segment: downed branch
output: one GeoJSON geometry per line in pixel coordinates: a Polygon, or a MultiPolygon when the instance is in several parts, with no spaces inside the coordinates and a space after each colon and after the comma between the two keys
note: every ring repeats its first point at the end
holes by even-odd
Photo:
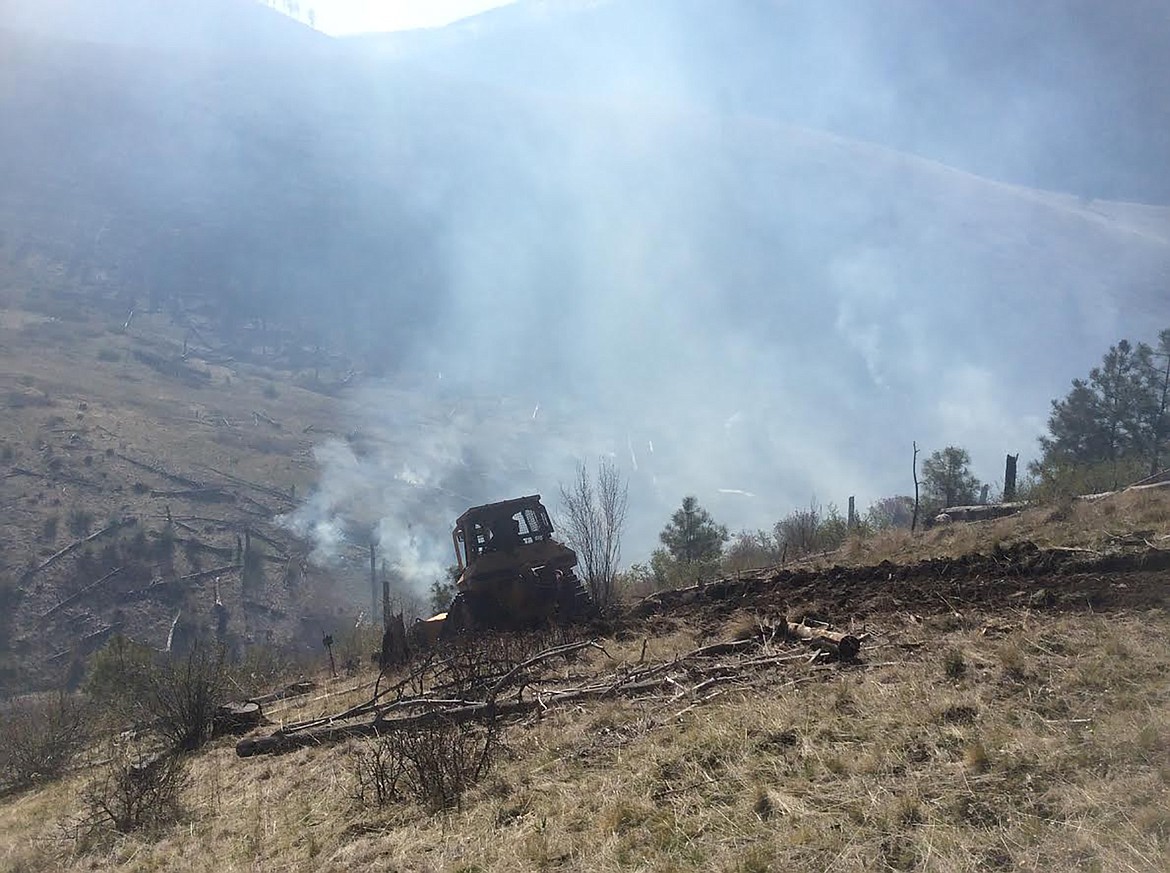
{"type": "Polygon", "coordinates": [[[220,488],[206,487],[202,488],[192,488],[176,490],[150,490],[150,497],[159,497],[176,498],[181,497],[200,502],[230,502],[235,500],[234,495],[220,488]]]}
{"type": "Polygon", "coordinates": [[[204,468],[222,477],[235,485],[250,488],[259,493],[291,503],[295,502],[289,493],[249,480],[210,466],[204,468]]]}
{"type": "Polygon", "coordinates": [[[372,698],[336,714],[289,725],[267,737],[244,738],[236,746],[238,757],[284,752],[353,737],[373,736],[476,721],[495,723],[497,719],[539,713],[558,706],[608,698],[657,696],[668,703],[689,697],[695,705],[718,695],[715,685],[732,684],[742,687],[775,680],[771,673],[782,666],[807,664],[830,653],[845,660],[855,657],[861,644],[856,637],[822,628],[787,623],[777,628],[762,627],[759,637],[707,645],[659,663],[646,664],[644,657],[634,664],[623,663],[610,672],[590,676],[581,684],[566,684],[571,679],[561,671],[547,669],[551,662],[592,648],[613,659],[596,639],[554,645],[529,656],[513,651],[511,663],[501,670],[500,652],[487,640],[476,650],[459,651],[439,660],[432,654],[394,685],[374,692],[372,698]],[[785,641],[807,643],[818,649],[811,657],[785,641]],[[372,720],[356,723],[348,720],[372,716],[372,720]]]}
{"type": "MultiPolygon", "coordinates": [[[[237,743],[236,749],[238,757],[249,757],[261,754],[280,753],[352,737],[373,736],[445,723],[459,724],[479,720],[525,714],[537,708],[543,709],[553,704],[609,695],[609,689],[592,687],[571,692],[564,692],[554,698],[519,700],[504,703],[452,701],[401,701],[390,706],[399,710],[407,705],[427,705],[427,710],[416,715],[387,719],[380,715],[372,722],[308,731],[287,733],[281,732],[262,738],[246,738],[237,743]],[[455,706],[445,705],[452,703],[464,704],[455,706]]],[[[370,711],[364,706],[354,710],[363,712],[370,711]]],[[[655,687],[663,683],[655,682],[655,687]]]]}
{"type": "Polygon", "coordinates": [[[556,657],[569,655],[586,648],[594,648],[608,655],[603,647],[595,640],[567,644],[550,648],[528,659],[515,667],[494,684],[490,691],[490,699],[494,700],[500,692],[504,689],[526,670],[543,662],[556,657]]]}
{"type": "Polygon", "coordinates": [[[172,584],[197,581],[213,576],[234,572],[243,569],[243,564],[230,564],[193,573],[171,579],[159,577],[153,579],[145,588],[133,590],[123,595],[123,600],[133,600],[149,594],[172,584]]]}
{"type": "Polygon", "coordinates": [[[158,465],[149,463],[133,458],[121,453],[115,453],[115,456],[135,466],[153,473],[171,481],[176,482],[189,488],[198,489],[205,487],[204,483],[173,473],[158,465]]]}
{"type": "Polygon", "coordinates": [[[67,597],[46,611],[40,614],[39,618],[43,620],[49,617],[68,605],[76,601],[89,592],[105,583],[121,572],[122,568],[119,567],[112,570],[97,580],[85,586],[73,594],[67,597]]]}
{"type": "Polygon", "coordinates": [[[55,553],[40,564],[27,570],[21,577],[21,584],[24,584],[35,575],[51,566],[77,549],[101,537],[126,527],[137,523],[137,518],[129,517],[113,523],[102,529],[88,536],[70,544],[55,553]]]}
{"type": "Polygon", "coordinates": [[[277,691],[264,695],[250,698],[249,701],[262,705],[308,694],[316,688],[317,684],[312,681],[305,680],[303,681],[295,682],[277,691]]]}

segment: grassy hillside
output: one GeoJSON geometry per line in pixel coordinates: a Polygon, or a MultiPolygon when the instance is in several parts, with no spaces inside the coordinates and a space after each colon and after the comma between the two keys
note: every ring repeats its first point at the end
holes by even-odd
{"type": "Polygon", "coordinates": [[[288,331],[303,348],[343,349],[362,373],[388,377],[343,429],[384,429],[397,450],[370,466],[433,470],[431,486],[467,495],[451,482],[468,470],[507,493],[548,490],[571,475],[575,460],[619,455],[632,478],[631,553],[646,554],[681,494],[696,493],[732,529],[758,527],[809,501],[869,500],[905,490],[905,446],[964,444],[983,479],[996,477],[1002,454],[1034,447],[1048,404],[1119,338],[1148,339],[1162,328],[1170,252],[1168,211],[1006,184],[873,141],[835,135],[774,113],[710,104],[686,88],[675,94],[562,92],[488,81],[474,72],[366,58],[352,43],[325,41],[319,50],[248,18],[257,52],[236,41],[201,50],[76,41],[46,33],[0,32],[0,124],[14,133],[0,141],[0,268],[46,289],[79,292],[121,307],[200,309],[225,337],[247,334],[252,321],[288,331]],[[506,427],[461,422],[456,435],[402,425],[394,411],[407,388],[435,388],[441,372],[444,411],[509,397],[506,427]],[[430,450],[446,438],[462,442],[457,461],[439,470],[430,450]],[[556,411],[556,434],[538,429],[556,411]],[[508,447],[476,443],[485,432],[508,447]]]}
{"type": "MultiPolygon", "coordinates": [[[[279,756],[241,759],[227,737],[181,759],[188,773],[170,822],[125,835],[96,823],[104,776],[151,729],[123,735],[126,718],[85,716],[98,729],[62,778],[0,796],[0,867],[5,869],[802,870],[1166,869],[1168,850],[1170,500],[1159,492],[1034,509],[1014,519],[852,540],[839,553],[795,567],[761,568],[646,600],[614,623],[578,631],[596,644],[522,666],[557,634],[444,651],[382,677],[369,669],[367,544],[376,540],[396,579],[396,606],[421,595],[450,558],[449,521],[468,505],[539,490],[551,497],[581,459],[619,458],[631,485],[626,555],[642,558],[681,494],[699,493],[721,523],[754,529],[809,501],[904,492],[911,446],[962,443],[985,465],[1032,444],[1048,404],[1111,343],[1164,329],[1170,207],[1093,200],[1096,190],[1158,192],[1162,173],[1081,166],[1095,181],[1062,194],[970,174],[901,142],[778,112],[772,102],[650,89],[660,57],[627,52],[608,69],[621,89],[574,89],[517,55],[520,82],[442,67],[443,52],[475,29],[423,37],[411,62],[325,39],[254,5],[185,3],[161,24],[136,5],[56,2],[50,27],[0,28],[0,500],[0,695],[83,685],[96,651],[123,634],[153,651],[218,640],[239,697],[309,677],[313,692],[268,702],[254,741],[315,718],[350,736],[279,756]],[[390,688],[462,704],[499,691],[514,715],[493,721],[488,771],[441,812],[426,791],[436,772],[403,776],[380,806],[358,775],[406,747],[369,739],[371,710],[338,716],[390,688]],[[776,631],[786,618],[829,622],[862,638],[861,660],[839,662],[776,631]],[[324,635],[333,635],[339,677],[325,668],[324,635]],[[315,561],[335,545],[346,562],[315,561]],[[281,519],[296,512],[301,539],[281,519]]],[[[474,720],[466,730],[400,732],[414,755],[469,754],[490,735],[474,720]]],[[[550,30],[524,23],[537,4],[500,12],[505,32],[482,31],[484,58],[550,30]]],[[[1058,123],[1058,181],[1083,179],[1064,165],[1111,131],[1058,123]]],[[[942,89],[924,103],[974,112],[944,140],[1001,113],[1003,98],[973,105],[942,89]]],[[[55,698],[5,702],[0,732],[48,733],[48,721],[16,717],[55,698]]],[[[667,8],[652,1],[582,6],[602,36],[626,13],[667,8]]],[[[1117,135],[1139,151],[1162,141],[1160,114],[1117,135]]],[[[778,56],[762,26],[744,60],[778,56]]],[[[1145,82],[1163,59],[1141,52],[1131,80],[1145,82]]],[[[704,49],[719,55],[744,32],[732,25],[704,49]]],[[[587,51],[556,72],[599,66],[587,51]]],[[[669,36],[703,34],[704,15],[669,36]]],[[[1104,113],[1132,123],[1140,105],[1104,113]]]]}
{"type": "MultiPolygon", "coordinates": [[[[205,869],[211,858],[218,869],[587,870],[938,870],[1163,869],[1170,854],[1168,745],[1170,736],[1165,544],[1170,538],[1165,498],[1158,498],[1162,521],[1133,517],[1124,501],[1104,513],[1120,529],[1137,520],[1153,547],[1116,545],[1103,557],[1100,538],[1085,538],[1046,570],[992,550],[1006,530],[976,542],[988,558],[926,564],[886,564],[848,584],[830,573],[795,586],[791,576],[762,574],[748,589],[710,587],[700,600],[630,619],[615,637],[529,677],[551,700],[547,709],[500,725],[500,746],[488,774],[446,813],[411,802],[358,802],[357,772],[377,741],[354,739],[267,758],[237,759],[231,740],[217,741],[193,758],[180,822],[148,835],[74,837],[85,812],[77,798],[98,770],[84,768],[55,784],[6,799],[0,812],[9,869],[205,869]],[[750,641],[778,615],[795,615],[833,603],[832,619],[864,640],[859,662],[835,663],[773,636],[749,648],[702,657],[696,654],[715,641],[750,641]],[[648,675],[656,669],[667,681],[636,696],[559,707],[551,690],[605,676],[648,675]],[[1096,585],[1092,609],[1075,595],[1096,585]]],[[[376,685],[373,673],[328,680],[311,695],[268,705],[266,735],[275,727],[368,700],[376,685]]],[[[1018,532],[1034,538],[1048,535],[1033,518],[1018,532]]]]}
{"type": "Polygon", "coordinates": [[[254,644],[316,644],[336,605],[353,603],[348,589],[306,562],[307,551],[277,525],[274,517],[293,508],[316,478],[311,446],[336,432],[337,399],[329,395],[346,373],[341,363],[318,356],[316,366],[291,368],[281,338],[256,331],[255,340],[238,340],[232,350],[205,345],[215,334],[194,315],[181,327],[171,313],[99,309],[88,298],[8,286],[0,310],[0,387],[7,405],[0,437],[3,470],[0,497],[5,507],[5,546],[2,556],[6,604],[0,638],[6,691],[59,681],[115,631],[162,649],[177,615],[181,632],[210,633],[216,590],[230,611],[229,644],[242,652],[254,644]],[[254,564],[246,574],[240,540],[251,542],[254,564]],[[64,548],[88,540],[55,560],[64,548]]]}

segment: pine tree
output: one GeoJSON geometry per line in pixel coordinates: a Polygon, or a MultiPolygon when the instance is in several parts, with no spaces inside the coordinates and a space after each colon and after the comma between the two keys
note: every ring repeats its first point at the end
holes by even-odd
{"type": "Polygon", "coordinates": [[[1040,438],[1043,457],[1032,465],[1032,471],[1046,479],[1058,478],[1063,472],[1075,468],[1093,468],[1104,472],[1092,481],[1110,487],[1118,487],[1140,470],[1158,471],[1170,437],[1170,329],[1161,333],[1157,350],[1145,343],[1132,344],[1125,340],[1110,348],[1099,366],[1092,369],[1087,379],[1073,379],[1071,392],[1062,399],[1053,401],[1048,424],[1049,434],[1040,438]]]}
{"type": "Polygon", "coordinates": [[[721,557],[723,546],[729,538],[728,529],[723,525],[717,524],[706,510],[700,506],[695,496],[685,496],[680,508],[674,512],[669,523],[660,534],[660,539],[673,559],[681,563],[690,564],[714,562],[721,557]]]}
{"type": "Polygon", "coordinates": [[[922,465],[923,484],[927,502],[945,507],[975,503],[981,483],[970,473],[970,455],[964,448],[949,446],[933,453],[922,465]]]}

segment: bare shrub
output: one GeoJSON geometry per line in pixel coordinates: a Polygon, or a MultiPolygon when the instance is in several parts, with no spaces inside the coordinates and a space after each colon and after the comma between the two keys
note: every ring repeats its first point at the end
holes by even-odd
{"type": "Polygon", "coordinates": [[[843,544],[849,532],[847,519],[843,518],[833,503],[824,508],[814,502],[806,509],[795,510],[774,526],[774,539],[783,553],[786,547],[788,557],[795,558],[835,550],[843,544]]]}
{"type": "Polygon", "coordinates": [[[216,710],[226,700],[224,653],[222,649],[196,643],[186,656],[166,659],[150,674],[146,699],[147,708],[155,718],[156,729],[179,750],[194,750],[210,737],[216,710]]]}
{"type": "Polygon", "coordinates": [[[816,551],[818,547],[818,536],[820,525],[820,509],[814,504],[808,509],[795,510],[775,525],[775,536],[777,541],[787,546],[791,556],[798,557],[816,551]]]}
{"type": "Polygon", "coordinates": [[[57,694],[37,695],[15,700],[0,710],[0,790],[14,790],[57,777],[69,767],[89,739],[89,714],[83,698],[62,692],[57,694]]]}
{"type": "Polygon", "coordinates": [[[403,695],[415,696],[434,692],[448,699],[479,699],[488,696],[493,685],[528,659],[541,652],[581,638],[575,629],[555,625],[525,633],[480,633],[456,638],[447,642],[443,648],[426,650],[413,660],[410,672],[389,690],[401,699],[403,695]]]}
{"type": "Polygon", "coordinates": [[[175,749],[194,750],[211,736],[213,719],[218,706],[225,702],[227,682],[224,653],[221,647],[196,642],[186,654],[158,653],[118,636],[96,657],[87,688],[94,699],[118,717],[139,724],[148,724],[175,749]]]}
{"type": "Polygon", "coordinates": [[[381,807],[401,800],[401,785],[405,771],[405,760],[390,741],[390,737],[379,737],[362,743],[352,756],[352,769],[354,780],[353,798],[362,807],[373,805],[381,807]]]}
{"type": "Polygon", "coordinates": [[[871,531],[880,531],[892,528],[909,529],[913,523],[914,505],[914,497],[899,495],[879,499],[870,505],[865,515],[865,522],[871,531]]]}
{"type": "Polygon", "coordinates": [[[70,531],[74,536],[81,537],[87,536],[92,530],[94,519],[93,513],[81,507],[75,507],[68,512],[67,523],[70,531]]]}
{"type": "Polygon", "coordinates": [[[131,749],[113,749],[109,762],[98,777],[87,786],[83,793],[83,801],[88,816],[86,824],[90,833],[107,829],[122,833],[158,829],[177,820],[182,812],[180,795],[190,779],[185,760],[175,755],[154,755],[131,749]]]}
{"type": "Polygon", "coordinates": [[[379,806],[412,800],[435,812],[458,806],[465,791],[485,776],[490,768],[498,745],[496,727],[455,722],[445,719],[428,726],[386,734],[365,743],[354,757],[354,798],[363,805],[374,804],[379,806]]]}
{"type": "Polygon", "coordinates": [[[778,544],[772,535],[762,530],[754,532],[744,530],[735,535],[725,550],[723,560],[723,571],[729,573],[735,573],[739,571],[773,566],[781,563],[782,551],[782,544],[778,544]]]}
{"type": "Polygon", "coordinates": [[[600,463],[595,484],[585,464],[578,464],[575,481],[568,487],[562,485],[560,490],[564,517],[559,521],[566,541],[577,553],[581,568],[594,602],[603,612],[614,605],[614,584],[620,559],[622,534],[627,510],[628,486],[613,463],[603,459],[600,463]]]}

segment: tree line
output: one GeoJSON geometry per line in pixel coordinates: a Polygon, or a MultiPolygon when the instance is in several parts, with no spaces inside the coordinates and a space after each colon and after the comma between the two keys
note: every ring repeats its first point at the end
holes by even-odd
{"type": "MultiPolygon", "coordinates": [[[[906,494],[880,498],[855,518],[844,517],[835,504],[811,504],[791,512],[767,530],[742,531],[732,536],[692,494],[684,497],[659,534],[660,545],[645,563],[636,563],[619,574],[618,563],[626,503],[626,486],[613,462],[602,461],[595,484],[583,464],[573,484],[560,490],[566,517],[561,525],[567,540],[581,555],[583,575],[599,605],[612,603],[616,590],[645,591],[691,583],[723,573],[833,552],[843,546],[850,535],[864,536],[892,528],[912,528],[915,518],[930,519],[945,507],[985,503],[992,497],[991,487],[972,474],[970,453],[961,446],[949,445],[928,455],[922,463],[917,499],[906,494]]],[[[1170,330],[1162,330],[1155,345],[1120,340],[1084,378],[1074,379],[1068,395],[1052,401],[1047,433],[1039,438],[1041,456],[1028,465],[1029,479],[1019,485],[1024,498],[1114,489],[1159,472],[1170,456],[1170,330]]]]}
{"type": "Polygon", "coordinates": [[[1157,474],[1167,460],[1170,437],[1170,329],[1162,330],[1155,345],[1124,340],[1111,347],[1098,366],[1091,369],[1087,377],[1075,379],[1067,396],[1053,401],[1048,421],[1048,433],[1040,438],[1041,457],[1030,465],[1030,471],[1044,484],[1068,490],[1104,490],[1117,488],[1142,477],[1157,474]]]}

